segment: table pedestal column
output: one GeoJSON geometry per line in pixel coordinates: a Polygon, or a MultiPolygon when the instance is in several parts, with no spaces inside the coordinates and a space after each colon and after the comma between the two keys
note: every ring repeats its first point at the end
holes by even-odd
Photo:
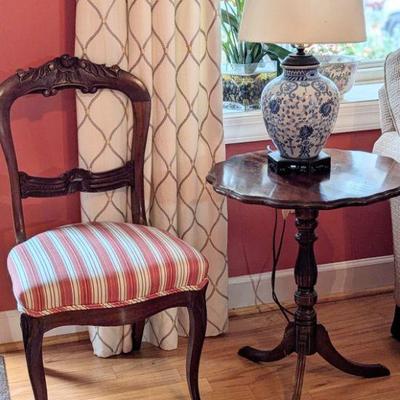
{"type": "Polygon", "coordinates": [[[323,326],[317,323],[317,317],[314,307],[317,301],[317,294],[314,289],[317,279],[317,266],[314,253],[313,244],[317,239],[315,232],[317,225],[318,211],[313,209],[297,209],[296,214],[296,225],[298,232],[295,237],[299,245],[298,255],[295,268],[295,277],[297,288],[295,295],[295,301],[297,305],[294,322],[290,322],[286,328],[283,340],[276,348],[270,351],[258,350],[247,346],[239,350],[239,355],[255,362],[268,362],[280,360],[295,351],[298,355],[298,360],[296,374],[296,385],[293,400],[300,399],[305,366],[305,360],[306,356],[318,353],[330,364],[347,373],[368,378],[386,376],[391,373],[387,368],[379,364],[360,364],[348,360],[338,353],[331,342],[327,331],[323,326]]]}
{"type": "Polygon", "coordinates": [[[317,224],[318,211],[314,210],[304,210],[296,212],[296,225],[298,232],[296,235],[296,239],[299,245],[299,249],[295,269],[295,279],[297,286],[297,290],[295,293],[295,301],[297,305],[297,309],[295,313],[295,325],[296,341],[295,350],[298,354],[311,355],[316,352],[316,346],[317,318],[314,306],[317,301],[317,294],[314,289],[317,279],[318,272],[314,254],[313,245],[317,238],[315,233],[318,223],[317,224]]]}

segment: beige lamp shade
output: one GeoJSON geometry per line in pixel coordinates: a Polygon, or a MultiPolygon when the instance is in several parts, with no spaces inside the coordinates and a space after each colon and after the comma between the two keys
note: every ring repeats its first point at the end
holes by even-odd
{"type": "Polygon", "coordinates": [[[239,36],[240,40],[251,42],[281,43],[296,44],[330,44],[339,43],[362,42],[366,40],[365,17],[364,13],[363,0],[246,0],[239,36]]]}

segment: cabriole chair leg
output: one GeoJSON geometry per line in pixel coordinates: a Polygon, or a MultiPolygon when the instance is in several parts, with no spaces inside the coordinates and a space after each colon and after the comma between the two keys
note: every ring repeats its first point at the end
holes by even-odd
{"type": "Polygon", "coordinates": [[[41,323],[40,319],[30,317],[25,314],[21,314],[21,326],[23,337],[26,358],[29,375],[34,395],[34,400],[48,400],[45,375],[43,363],[42,350],[42,345],[44,332],[41,323]]]}
{"type": "Polygon", "coordinates": [[[187,381],[191,398],[191,400],[200,400],[199,385],[198,378],[201,353],[205,337],[207,322],[207,315],[205,295],[205,290],[197,292],[192,292],[191,306],[188,309],[190,325],[189,339],[187,356],[186,369],[187,381]]]}
{"type": "Polygon", "coordinates": [[[145,320],[141,320],[143,321],[136,322],[132,327],[132,333],[133,351],[139,351],[141,347],[142,343],[143,333],[145,325],[145,320]]]}

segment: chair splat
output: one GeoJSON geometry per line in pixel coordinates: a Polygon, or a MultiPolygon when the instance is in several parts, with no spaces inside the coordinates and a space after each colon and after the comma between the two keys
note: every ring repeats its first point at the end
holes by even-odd
{"type": "Polygon", "coordinates": [[[78,168],[73,169],[55,178],[47,177],[37,177],[31,176],[24,172],[19,172],[20,185],[21,191],[21,198],[36,197],[48,197],[61,196],[78,192],[101,192],[118,189],[122,187],[130,186],[134,186],[134,165],[133,161],[129,161],[122,167],[111,170],[105,172],[95,173],[84,169],[78,168]]]}

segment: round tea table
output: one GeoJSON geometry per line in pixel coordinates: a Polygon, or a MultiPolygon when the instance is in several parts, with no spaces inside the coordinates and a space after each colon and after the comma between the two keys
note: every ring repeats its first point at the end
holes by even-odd
{"type": "Polygon", "coordinates": [[[270,362],[279,360],[294,352],[298,354],[296,381],[293,400],[300,399],[303,380],[306,356],[318,353],[329,363],[347,373],[367,378],[386,376],[391,373],[387,368],[379,364],[361,364],[346,359],[335,349],[324,326],[317,323],[317,316],[314,307],[317,301],[317,294],[314,289],[317,279],[317,266],[314,254],[313,244],[317,239],[315,233],[319,211],[351,206],[364,206],[400,195],[400,165],[392,159],[365,152],[325,149],[332,159],[332,167],[329,174],[298,174],[278,175],[269,170],[266,151],[248,153],[235,156],[228,160],[215,165],[207,177],[207,181],[211,184],[216,192],[244,203],[263,205],[281,209],[294,209],[296,216],[298,255],[295,267],[295,280],[298,288],[294,295],[297,308],[293,321],[286,328],[282,341],[274,350],[266,351],[247,347],[241,348],[238,354],[254,362],[270,362]]]}

